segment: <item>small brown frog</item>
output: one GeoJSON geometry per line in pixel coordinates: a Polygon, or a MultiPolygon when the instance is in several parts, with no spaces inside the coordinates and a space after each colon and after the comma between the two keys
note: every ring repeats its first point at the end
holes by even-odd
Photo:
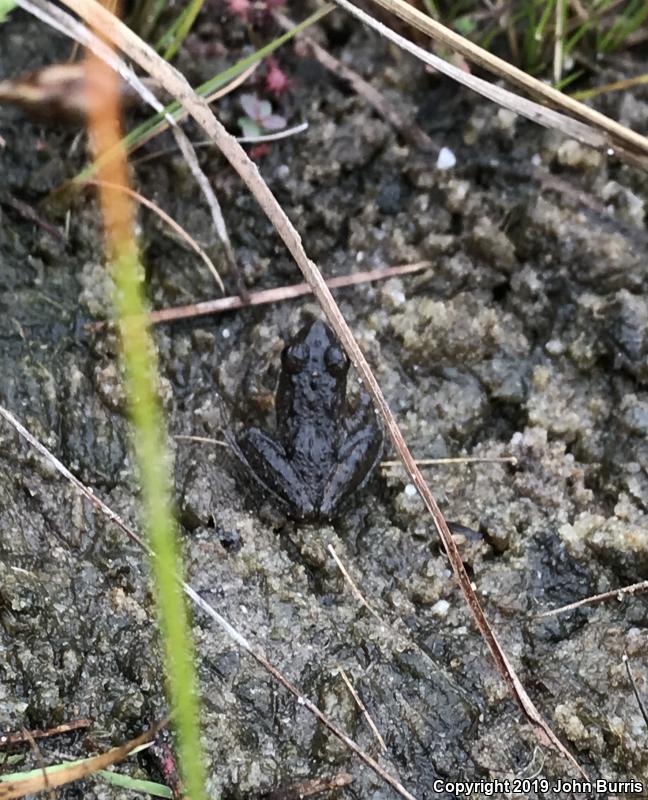
{"type": "Polygon", "coordinates": [[[264,488],[278,499],[292,517],[299,520],[330,519],[338,515],[345,502],[364,487],[375,471],[382,453],[384,434],[366,395],[355,413],[349,417],[346,400],[346,389],[349,360],[329,327],[317,320],[302,328],[282,352],[282,365],[276,395],[277,432],[275,439],[256,427],[246,429],[236,437],[235,449],[242,462],[264,488]]]}

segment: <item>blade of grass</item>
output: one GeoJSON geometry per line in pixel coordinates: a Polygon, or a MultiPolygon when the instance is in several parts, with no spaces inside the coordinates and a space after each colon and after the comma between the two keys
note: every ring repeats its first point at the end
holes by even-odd
{"type": "Polygon", "coordinates": [[[134,16],[134,27],[144,39],[148,40],[149,37],[160,16],[166,7],[166,0],[144,0],[139,3],[134,16]]]}
{"type": "MultiPolygon", "coordinates": [[[[389,28],[366,13],[347,0],[334,0],[337,4],[388,39],[426,63],[460,83],[501,105],[543,126],[561,131],[562,133],[598,149],[607,150],[610,145],[610,139],[606,134],[593,127],[513,93],[463,70],[425,50],[389,28]]],[[[648,170],[648,155],[641,164],[648,170]]],[[[636,156],[628,153],[625,158],[637,160],[636,156]]]]}
{"type": "MultiPolygon", "coordinates": [[[[120,58],[87,28],[65,12],[46,0],[18,0],[18,5],[95,52],[133,87],[141,97],[159,112],[164,114],[163,106],[124,61],[120,58]]],[[[218,201],[209,181],[201,169],[196,155],[188,138],[170,115],[165,114],[165,118],[170,125],[179,148],[207,202],[217,235],[223,247],[225,257],[230,269],[236,280],[239,292],[243,297],[247,296],[247,290],[237,266],[236,259],[218,201]]],[[[121,156],[121,149],[116,147],[115,152],[116,156],[121,156]]],[[[97,92],[98,103],[101,107],[101,93],[97,92]]]]}
{"type": "Polygon", "coordinates": [[[18,4],[13,0],[0,0],[0,24],[6,21],[9,14],[16,6],[18,4]]]}
{"type": "Polygon", "coordinates": [[[575,32],[566,40],[564,47],[565,55],[570,54],[575,47],[582,38],[591,28],[592,23],[588,21],[579,26],[575,32]]]}
{"type": "Polygon", "coordinates": [[[639,85],[648,84],[648,73],[634,77],[585,90],[573,93],[572,96],[580,100],[589,99],[598,95],[614,91],[624,90],[639,85]]]}
{"type": "Polygon", "coordinates": [[[140,779],[136,779],[128,775],[107,770],[99,770],[96,774],[101,777],[109,784],[123,788],[133,792],[148,794],[157,797],[167,798],[169,800],[173,800],[173,794],[170,788],[163,784],[151,781],[140,779]]]}
{"type": "Polygon", "coordinates": [[[564,53],[565,14],[566,14],[565,0],[557,0],[556,5],[556,20],[554,38],[554,48],[553,71],[554,84],[558,85],[562,81],[562,76],[564,53]]]}
{"type": "MultiPolygon", "coordinates": [[[[259,66],[259,61],[249,67],[224,86],[210,94],[205,96],[206,101],[210,104],[219,99],[234,91],[252,75],[259,66]]],[[[128,154],[130,155],[142,146],[169,128],[168,120],[164,119],[161,124],[137,140],[132,147],[127,149],[128,154]]],[[[186,111],[183,108],[180,113],[174,117],[176,122],[181,122],[188,116],[186,111]]]]}
{"type": "Polygon", "coordinates": [[[648,15],[648,2],[645,0],[631,0],[627,7],[621,10],[620,14],[615,15],[611,26],[602,36],[597,43],[598,52],[609,53],[617,49],[629,35],[637,29],[644,21],[648,15]]]}
{"type": "Polygon", "coordinates": [[[156,48],[159,52],[168,40],[169,44],[164,52],[163,56],[165,60],[171,60],[181,46],[184,40],[190,31],[193,24],[202,7],[204,0],[192,0],[183,10],[171,28],[162,38],[156,48]]]}
{"type": "Polygon", "coordinates": [[[575,72],[571,73],[562,79],[555,87],[562,91],[580,78],[581,78],[584,73],[584,70],[576,70],[575,72]]]}
{"type": "MultiPolygon", "coordinates": [[[[199,710],[193,644],[180,582],[183,572],[171,506],[171,478],[158,392],[157,361],[146,318],[143,291],[143,271],[134,237],[134,209],[129,194],[100,184],[100,197],[108,253],[116,286],[115,298],[126,378],[126,387],[133,427],[133,438],[140,479],[145,523],[154,554],[153,561],[157,606],[164,644],[167,685],[177,733],[180,767],[189,800],[205,800],[205,776],[200,735],[199,710]]],[[[120,140],[120,93],[117,75],[96,55],[90,50],[86,56],[88,91],[92,97],[93,81],[103,88],[102,95],[90,102],[89,131],[97,153],[106,152],[120,140]]],[[[99,171],[99,181],[124,187],[129,185],[124,151],[121,155],[99,171]]]]}

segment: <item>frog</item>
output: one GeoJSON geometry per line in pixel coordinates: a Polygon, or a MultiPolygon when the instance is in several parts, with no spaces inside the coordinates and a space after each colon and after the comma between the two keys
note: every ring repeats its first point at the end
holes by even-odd
{"type": "Polygon", "coordinates": [[[350,361],[331,329],[321,320],[315,319],[302,327],[282,350],[280,371],[275,397],[276,433],[273,437],[258,427],[247,427],[235,436],[234,451],[252,478],[283,507],[289,517],[299,521],[332,520],[340,515],[349,500],[365,487],[375,472],[383,451],[384,431],[366,394],[362,394],[357,409],[351,413],[347,404],[347,379],[350,361]]]}

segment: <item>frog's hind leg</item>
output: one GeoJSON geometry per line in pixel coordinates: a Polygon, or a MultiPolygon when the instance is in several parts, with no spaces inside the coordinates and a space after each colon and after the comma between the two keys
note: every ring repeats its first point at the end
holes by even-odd
{"type": "Polygon", "coordinates": [[[282,446],[258,428],[249,428],[237,437],[235,449],[239,457],[248,468],[252,476],[269,492],[288,504],[293,516],[308,518],[314,516],[315,508],[303,480],[289,461],[282,446]]]}
{"type": "Polygon", "coordinates": [[[383,447],[383,437],[382,430],[374,421],[348,437],[340,449],[338,456],[338,463],[331,471],[328,477],[320,506],[320,514],[324,517],[334,517],[337,513],[339,508],[348,498],[352,494],[362,489],[371,477],[382,455],[383,447]]]}

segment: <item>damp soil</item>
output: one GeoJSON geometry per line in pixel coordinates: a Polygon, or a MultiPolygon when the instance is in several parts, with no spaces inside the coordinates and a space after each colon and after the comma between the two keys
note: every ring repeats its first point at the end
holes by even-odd
{"type": "MultiPolygon", "coordinates": [[[[326,276],[429,258],[433,266],[418,275],[338,292],[337,300],[371,363],[415,456],[515,456],[518,464],[442,465],[426,472],[446,517],[472,529],[458,539],[461,552],[496,634],[536,704],[591,777],[648,782],[647,732],[622,659],[627,654],[641,696],[648,695],[648,607],[645,595],[541,619],[538,612],[648,577],[648,277],[645,174],[521,120],[434,76],[336,12],[317,34],[323,44],[372,82],[458,160],[453,169],[436,169],[436,156],[409,145],[341,81],[289,47],[279,55],[293,92],[276,107],[293,123],[308,120],[308,132],[273,144],[258,166],[326,276]]],[[[189,581],[206,599],[418,798],[453,797],[434,780],[577,777],[560,757],[540,745],[496,672],[454,581],[428,514],[400,469],[385,469],[334,524],[296,525],[260,496],[222,447],[171,439],[178,516],[189,581]],[[384,754],[339,675],[348,674],[387,745],[384,754]],[[361,608],[328,552],[331,544],[379,618],[361,608]]],[[[86,755],[134,736],[165,712],[160,653],[147,563],[140,552],[76,493],[3,422],[0,426],[0,731],[45,728],[82,716],[93,720],[88,734],[42,742],[44,759],[86,755]]],[[[110,315],[111,289],[102,254],[97,209],[89,193],[63,208],[44,203],[49,192],[84,165],[86,151],[75,130],[37,124],[6,108],[0,109],[0,401],[124,519],[138,525],[138,486],[131,459],[116,336],[87,326],[110,315]],[[28,218],[25,203],[66,237],[28,218]]],[[[271,790],[349,771],[354,781],[337,796],[370,800],[395,796],[211,623],[194,614],[210,797],[256,798],[271,790]]],[[[281,347],[304,320],[321,312],[307,299],[157,327],[162,399],[171,435],[221,436],[221,425],[274,427],[273,406],[281,347]],[[222,420],[219,395],[230,419],[222,420]]],[[[201,160],[219,195],[231,237],[250,291],[298,282],[301,277],[269,223],[217,152],[202,149],[201,160]]],[[[216,296],[213,280],[196,258],[144,211],[140,221],[150,303],[157,309],[216,296]]],[[[167,154],[135,166],[136,185],[202,241],[220,265],[223,261],[204,204],[179,154],[167,154]]],[[[19,12],[0,28],[0,73],[3,78],[70,57],[70,44],[19,12]]],[[[246,29],[211,9],[178,64],[196,84],[249,50],[246,29]]],[[[645,133],[648,91],[606,99],[603,110],[645,133]]],[[[126,792],[91,780],[61,790],[63,798],[125,798],[126,792]]],[[[232,131],[241,112],[236,94],[220,102],[219,113],[232,131]]],[[[40,764],[31,753],[24,757],[2,771],[40,764]]],[[[167,140],[151,144],[140,155],[171,147],[167,140]]],[[[133,763],[123,768],[145,778],[145,765],[133,763]]],[[[225,274],[228,293],[236,293],[233,276],[225,274]]],[[[620,74],[609,64],[601,77],[620,74]]]]}

